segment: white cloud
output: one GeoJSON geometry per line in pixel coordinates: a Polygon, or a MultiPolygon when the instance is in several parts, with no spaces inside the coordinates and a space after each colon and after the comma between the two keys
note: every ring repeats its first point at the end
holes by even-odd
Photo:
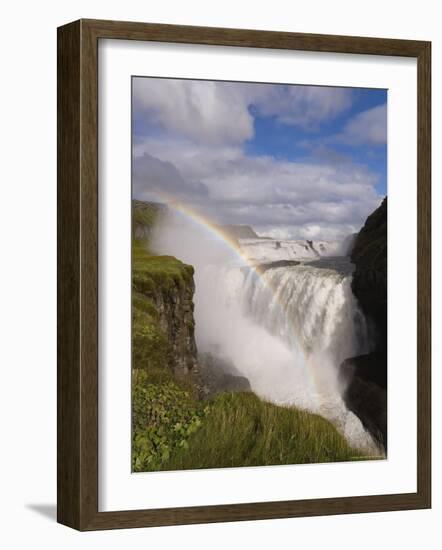
{"type": "Polygon", "coordinates": [[[165,131],[199,143],[226,144],[240,144],[254,136],[254,121],[249,109],[254,106],[261,115],[274,116],[281,123],[311,130],[317,129],[323,121],[333,119],[351,106],[351,90],[343,88],[332,88],[312,86],[291,86],[188,80],[180,80],[142,77],[134,79],[133,88],[134,114],[137,119],[145,117],[159,125],[165,131]]]}
{"type": "Polygon", "coordinates": [[[163,190],[192,205],[219,223],[250,224],[264,235],[332,239],[344,236],[359,229],[368,215],[378,206],[380,199],[375,188],[377,177],[363,167],[349,163],[343,165],[298,163],[278,160],[269,156],[247,157],[240,148],[213,146],[196,147],[191,142],[171,140],[158,141],[152,138],[138,145],[134,162],[134,188],[139,198],[149,199],[149,190],[159,190],[161,184],[157,176],[152,186],[148,174],[154,174],[146,164],[146,158],[151,162],[163,162],[168,168],[163,190]],[[147,156],[140,155],[143,150],[149,152],[147,156]],[[144,163],[144,172],[139,167],[144,163]],[[139,174],[145,174],[141,181],[139,174]]]}
{"type": "Polygon", "coordinates": [[[147,114],[149,118],[159,124],[163,129],[194,140],[198,142],[223,143],[239,143],[253,137],[253,118],[248,110],[248,98],[241,86],[220,82],[164,79],[156,78],[136,78],[133,83],[133,91],[134,111],[136,116],[147,114]]]}
{"type": "MultiPolygon", "coordinates": [[[[145,120],[150,127],[150,137],[138,137],[133,150],[133,185],[135,198],[160,201],[165,194],[187,203],[219,223],[249,224],[262,234],[282,237],[335,239],[358,230],[381,200],[376,191],[377,176],[364,167],[352,163],[350,159],[339,158],[324,146],[319,151],[321,162],[292,162],[276,159],[271,156],[247,156],[243,148],[244,142],[253,136],[253,111],[276,118],[280,123],[315,131],[324,121],[333,119],[351,106],[351,90],[343,88],[325,88],[305,86],[260,85],[224,82],[139,78],[134,80],[134,115],[138,123],[145,120]],[[152,123],[159,126],[152,134],[152,123]]],[[[348,123],[339,139],[354,143],[379,142],[385,139],[386,111],[384,106],[357,115],[348,123]]]]}
{"type": "Polygon", "coordinates": [[[338,140],[352,145],[369,144],[378,145],[387,143],[387,105],[383,104],[357,114],[346,124],[342,133],[338,136],[338,140]]]}

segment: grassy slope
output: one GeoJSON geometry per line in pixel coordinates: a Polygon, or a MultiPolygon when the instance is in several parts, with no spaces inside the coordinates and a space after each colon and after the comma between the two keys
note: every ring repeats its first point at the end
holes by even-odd
{"type": "Polygon", "coordinates": [[[345,440],[328,421],[319,416],[293,408],[281,407],[262,401],[252,393],[224,393],[219,395],[207,406],[206,413],[202,418],[200,429],[191,436],[186,447],[173,455],[161,465],[161,469],[166,470],[293,464],[343,461],[356,459],[361,455],[349,447],[345,440]]]}
{"type": "Polygon", "coordinates": [[[169,370],[154,369],[150,371],[135,369],[133,377],[133,471],[166,471],[192,469],[291,464],[314,463],[356,460],[362,455],[350,447],[345,440],[328,421],[319,416],[295,408],[281,407],[262,401],[252,393],[223,393],[208,401],[202,401],[197,398],[191,386],[182,381],[175,381],[169,370]]]}
{"type": "Polygon", "coordinates": [[[151,294],[159,289],[166,290],[175,285],[179,286],[187,283],[192,279],[194,271],[193,267],[183,263],[172,256],[159,256],[150,254],[146,245],[141,241],[134,241],[132,248],[132,285],[135,290],[147,294],[151,294]]]}
{"type": "MultiPolygon", "coordinates": [[[[199,401],[191,380],[175,380],[170,366],[170,346],[159,322],[159,316],[152,298],[159,289],[165,292],[173,286],[184,284],[193,276],[193,268],[170,256],[156,256],[149,253],[146,243],[134,240],[132,249],[133,323],[132,329],[133,377],[132,397],[133,401],[133,471],[186,469],[340,461],[356,458],[360,454],[352,450],[329,422],[318,416],[292,408],[281,407],[261,401],[251,393],[220,394],[211,401],[199,401]]],[[[136,204],[134,215],[138,223],[153,224],[155,219],[155,211],[136,204]]]]}

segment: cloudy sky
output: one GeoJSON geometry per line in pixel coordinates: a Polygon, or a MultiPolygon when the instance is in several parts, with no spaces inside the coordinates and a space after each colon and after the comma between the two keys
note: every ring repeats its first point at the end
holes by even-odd
{"type": "Polygon", "coordinates": [[[381,90],[184,80],[137,77],[133,79],[133,197],[143,200],[165,201],[169,197],[194,208],[219,224],[250,224],[260,235],[281,238],[337,239],[358,230],[369,213],[375,209],[386,194],[387,118],[387,91],[381,90]]]}

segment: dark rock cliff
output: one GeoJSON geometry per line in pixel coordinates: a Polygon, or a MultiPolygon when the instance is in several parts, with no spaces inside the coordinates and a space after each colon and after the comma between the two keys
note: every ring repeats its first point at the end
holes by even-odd
{"type": "Polygon", "coordinates": [[[364,314],[371,322],[375,331],[374,337],[377,351],[385,350],[387,343],[387,198],[385,198],[380,206],[367,219],[365,224],[356,237],[351,254],[351,259],[355,266],[352,283],[352,289],[364,314]]]}
{"type": "Polygon", "coordinates": [[[352,283],[352,290],[370,326],[373,351],[365,355],[348,359],[341,365],[341,375],[346,385],[344,397],[347,407],[359,417],[366,428],[386,451],[387,447],[387,288],[387,197],[382,203],[367,219],[363,227],[355,238],[351,253],[351,259],[355,266],[352,283]]]}
{"type": "Polygon", "coordinates": [[[386,378],[386,358],[383,354],[372,353],[350,358],[341,364],[341,377],[347,386],[344,395],[344,400],[348,408],[358,416],[364,426],[383,449],[387,451],[387,399],[386,378]],[[385,377],[378,379],[383,370],[385,377]],[[385,379],[385,385],[377,382],[385,379]]]}
{"type": "Polygon", "coordinates": [[[193,298],[195,289],[193,277],[188,279],[184,284],[176,285],[166,290],[159,288],[152,296],[152,300],[155,305],[159,315],[160,324],[162,329],[167,336],[170,348],[170,364],[176,374],[187,374],[197,366],[197,351],[194,332],[194,309],[193,298]]]}

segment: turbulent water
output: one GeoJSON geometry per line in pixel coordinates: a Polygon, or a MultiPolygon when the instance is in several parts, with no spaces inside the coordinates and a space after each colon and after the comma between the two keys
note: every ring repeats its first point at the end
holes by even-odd
{"type": "MultiPolygon", "coordinates": [[[[351,291],[352,266],[346,257],[321,257],[319,253],[312,254],[310,250],[320,248],[313,243],[306,258],[298,256],[299,264],[272,268],[271,262],[289,257],[281,255],[281,249],[299,250],[299,243],[287,242],[276,249],[277,254],[264,255],[265,250],[276,250],[265,242],[257,259],[267,265],[263,272],[212,242],[201,242],[195,247],[195,235],[187,235],[182,229],[169,238],[163,228],[157,247],[161,252],[172,254],[195,266],[195,313],[197,345],[200,352],[209,352],[231,363],[240,374],[248,378],[253,391],[262,398],[281,405],[292,405],[320,414],[331,421],[353,446],[371,452],[377,452],[376,446],[360,421],[344,404],[338,374],[339,366],[346,358],[371,351],[366,324],[351,291]]],[[[247,241],[242,243],[244,255],[251,257],[250,248],[258,245],[247,241]]]]}
{"type": "Polygon", "coordinates": [[[368,338],[364,319],[357,306],[351,290],[351,278],[330,269],[323,269],[306,265],[268,269],[261,278],[251,270],[243,282],[243,308],[254,320],[278,336],[292,348],[300,351],[306,357],[322,355],[335,364],[340,364],[343,360],[360,352],[368,352],[368,338]]]}

